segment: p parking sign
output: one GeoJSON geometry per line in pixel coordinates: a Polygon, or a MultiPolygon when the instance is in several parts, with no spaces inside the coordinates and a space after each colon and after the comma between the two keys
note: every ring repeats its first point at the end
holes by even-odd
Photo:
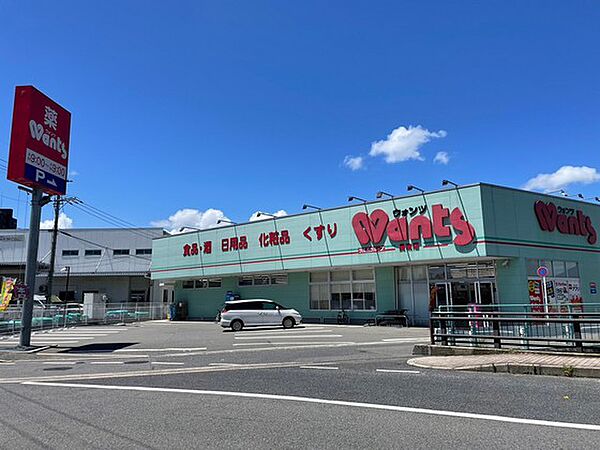
{"type": "Polygon", "coordinates": [[[38,188],[49,195],[64,195],[66,191],[69,155],[71,114],[65,109],[41,92],[32,86],[16,86],[7,179],[32,188],[38,188]]]}

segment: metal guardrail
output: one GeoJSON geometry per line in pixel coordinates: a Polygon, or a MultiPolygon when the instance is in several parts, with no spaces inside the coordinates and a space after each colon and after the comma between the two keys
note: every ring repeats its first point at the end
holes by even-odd
{"type": "Polygon", "coordinates": [[[529,349],[558,348],[582,351],[600,348],[600,311],[584,312],[588,305],[576,304],[578,310],[545,312],[512,312],[475,309],[459,311],[444,311],[438,310],[431,313],[430,324],[430,337],[432,345],[457,345],[500,348],[505,347],[517,347],[529,349]]]}
{"type": "MultiPolygon", "coordinates": [[[[161,303],[157,304],[147,303],[143,304],[137,303],[114,303],[90,306],[74,303],[68,303],[64,305],[48,305],[42,306],[36,305],[33,312],[32,329],[41,330],[66,327],[76,325],[123,323],[151,320],[165,319],[167,315],[167,308],[161,303]]],[[[14,334],[20,332],[21,326],[22,306],[13,306],[0,313],[0,334],[14,334]]]]}

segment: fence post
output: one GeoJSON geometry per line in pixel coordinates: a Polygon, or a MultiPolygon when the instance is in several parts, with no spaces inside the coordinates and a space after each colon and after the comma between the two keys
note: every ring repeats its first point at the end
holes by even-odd
{"type": "Polygon", "coordinates": [[[435,345],[435,337],[434,322],[433,313],[430,313],[430,317],[429,321],[430,325],[430,343],[431,345],[435,345]]]}
{"type": "Polygon", "coordinates": [[[573,315],[572,318],[574,319],[573,324],[574,337],[575,341],[575,346],[577,351],[583,351],[583,344],[581,340],[581,323],[577,320],[581,316],[577,315],[573,315]]]}
{"type": "Polygon", "coordinates": [[[441,338],[441,344],[447,346],[448,344],[448,337],[444,335],[448,334],[447,333],[447,329],[446,320],[447,319],[439,317],[440,328],[441,338]]]}
{"type": "Polygon", "coordinates": [[[494,340],[493,338],[494,344],[494,348],[500,349],[501,347],[500,328],[500,324],[498,320],[498,316],[496,314],[492,319],[492,324],[493,332],[494,340]]]}

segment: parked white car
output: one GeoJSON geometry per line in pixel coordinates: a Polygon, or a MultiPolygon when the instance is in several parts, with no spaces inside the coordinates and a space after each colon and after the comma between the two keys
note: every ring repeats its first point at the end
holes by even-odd
{"type": "Polygon", "coordinates": [[[287,308],[271,300],[263,299],[254,299],[250,300],[239,300],[226,302],[221,312],[220,324],[224,329],[229,327],[234,331],[241,331],[244,327],[263,326],[282,326],[285,328],[290,328],[301,323],[302,317],[295,309],[287,308]]]}

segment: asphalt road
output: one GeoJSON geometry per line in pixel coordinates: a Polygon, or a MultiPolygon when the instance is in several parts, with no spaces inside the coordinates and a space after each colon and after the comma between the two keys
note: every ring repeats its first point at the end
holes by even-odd
{"type": "Polygon", "coordinates": [[[472,447],[505,448],[598,448],[600,437],[600,384],[597,380],[424,370],[405,365],[415,341],[426,337],[428,330],[362,327],[307,327],[302,338],[285,338],[305,331],[262,330],[242,332],[238,337],[207,324],[154,324],[94,339],[93,343],[135,342],[124,352],[73,353],[64,348],[33,361],[10,361],[0,364],[0,404],[6,405],[0,418],[0,448],[313,448],[459,448],[472,447]],[[236,338],[258,336],[259,346],[233,346],[247,340],[236,338]],[[178,351],[174,348],[203,348],[207,350],[178,351]],[[316,335],[341,335],[334,338],[306,337],[316,335]],[[193,335],[201,345],[189,345],[193,335]]]}

